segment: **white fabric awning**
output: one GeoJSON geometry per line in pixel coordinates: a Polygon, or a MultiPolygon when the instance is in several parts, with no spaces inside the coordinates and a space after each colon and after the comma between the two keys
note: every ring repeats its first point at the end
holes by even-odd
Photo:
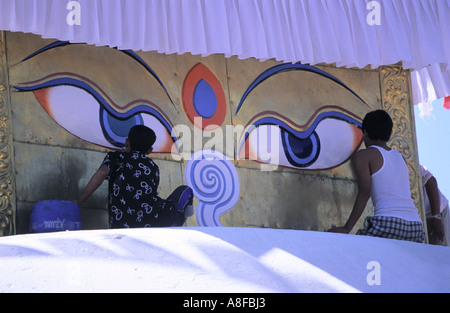
{"type": "Polygon", "coordinates": [[[205,56],[216,53],[223,53],[227,57],[235,55],[242,59],[252,57],[262,60],[271,59],[286,62],[300,62],[305,64],[334,63],[338,66],[352,67],[379,66],[402,62],[404,68],[416,70],[412,75],[415,103],[431,100],[450,95],[450,0],[234,0],[0,0],[0,29],[38,34],[44,37],[134,50],[155,51],[168,54],[188,52],[205,56]]]}

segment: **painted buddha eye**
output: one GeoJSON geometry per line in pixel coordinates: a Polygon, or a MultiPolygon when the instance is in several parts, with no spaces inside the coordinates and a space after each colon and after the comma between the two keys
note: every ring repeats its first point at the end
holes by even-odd
{"type": "Polygon", "coordinates": [[[362,133],[359,122],[348,116],[339,112],[323,112],[317,116],[307,130],[299,130],[299,128],[276,117],[264,117],[254,122],[246,133],[240,145],[239,154],[239,159],[248,159],[263,163],[271,164],[298,169],[319,170],[334,168],[347,161],[357,149],[362,141],[362,133]]]}
{"type": "Polygon", "coordinates": [[[361,119],[347,108],[359,113],[369,107],[361,97],[336,77],[318,68],[305,64],[295,64],[279,64],[269,68],[256,77],[243,94],[237,106],[235,114],[254,114],[255,108],[260,106],[262,112],[255,115],[247,125],[239,142],[238,153],[238,158],[252,160],[263,163],[305,170],[324,170],[336,167],[347,161],[358,148],[362,141],[361,119]],[[273,90],[286,90],[287,98],[279,99],[273,90]],[[273,111],[272,106],[280,103],[281,100],[286,102],[273,111]],[[294,120],[301,121],[302,125],[297,124],[294,120]],[[321,94],[322,87],[325,92],[321,94]]]}
{"type": "Polygon", "coordinates": [[[24,58],[20,63],[38,62],[41,67],[47,67],[50,74],[44,77],[27,82],[19,83],[15,88],[20,91],[32,91],[39,102],[49,115],[61,126],[74,135],[86,141],[109,148],[123,148],[130,128],[135,125],[146,125],[154,130],[157,138],[153,148],[153,152],[170,153],[176,147],[176,138],[171,136],[172,130],[172,125],[167,117],[158,106],[161,100],[166,104],[168,99],[174,108],[174,104],[167,90],[154,70],[140,57],[134,51],[126,50],[106,49],[103,53],[113,59],[122,62],[129,68],[133,68],[133,74],[136,79],[148,84],[150,92],[137,88],[131,88],[127,90],[120,90],[123,81],[131,78],[123,77],[121,71],[111,71],[110,75],[97,75],[99,72],[91,69],[111,66],[109,58],[84,59],[88,72],[79,73],[80,68],[75,64],[65,64],[64,59],[79,58],[83,60],[84,53],[80,53],[80,49],[91,49],[92,47],[76,44],[72,44],[66,41],[55,41],[24,58]],[[52,51],[57,58],[39,59],[39,55],[52,51]],[[109,95],[102,87],[113,91],[109,95]],[[152,101],[147,99],[150,94],[152,101]]]}
{"type": "Polygon", "coordinates": [[[142,100],[127,104],[121,111],[107,100],[107,96],[100,93],[87,83],[85,81],[67,77],[48,80],[24,87],[14,87],[22,91],[33,91],[38,101],[51,117],[61,126],[74,135],[86,141],[109,148],[124,148],[129,129],[135,125],[145,125],[153,129],[157,137],[156,141],[153,147],[153,152],[169,153],[175,140],[170,136],[172,128],[166,117],[161,114],[151,102],[142,100]]]}

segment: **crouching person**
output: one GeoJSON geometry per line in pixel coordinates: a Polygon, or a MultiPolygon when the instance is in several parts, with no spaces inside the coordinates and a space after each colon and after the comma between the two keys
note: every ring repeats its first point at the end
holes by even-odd
{"type": "Polygon", "coordinates": [[[99,169],[95,172],[76,202],[81,204],[100,186],[105,179],[109,180],[108,193],[109,228],[167,227],[183,225],[187,217],[193,215],[192,201],[194,196],[191,188],[187,186],[179,186],[167,199],[163,199],[158,196],[157,191],[159,185],[160,173],[158,166],[147,155],[152,152],[152,147],[157,138],[154,131],[143,125],[138,125],[131,128],[126,143],[126,149],[122,151],[112,151],[107,154],[99,169]]]}

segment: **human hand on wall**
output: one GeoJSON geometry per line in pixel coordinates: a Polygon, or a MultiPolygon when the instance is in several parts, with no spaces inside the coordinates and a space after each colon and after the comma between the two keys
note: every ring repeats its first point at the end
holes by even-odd
{"type": "Polygon", "coordinates": [[[335,225],[332,225],[330,229],[329,228],[328,232],[341,233],[347,234],[349,233],[349,229],[348,231],[344,226],[340,227],[336,227],[335,225]]]}

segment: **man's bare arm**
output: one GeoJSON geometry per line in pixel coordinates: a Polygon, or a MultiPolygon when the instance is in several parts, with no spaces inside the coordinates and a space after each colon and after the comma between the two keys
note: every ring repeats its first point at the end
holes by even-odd
{"type": "Polygon", "coordinates": [[[84,189],[81,195],[77,200],[76,202],[79,204],[83,203],[93,192],[98,189],[98,188],[103,182],[109,174],[109,169],[106,165],[102,165],[93,175],[88,183],[84,189]]]}
{"type": "Polygon", "coordinates": [[[341,227],[332,227],[329,231],[331,232],[348,233],[351,231],[363,212],[369,198],[371,194],[371,182],[370,175],[369,160],[370,152],[366,150],[356,153],[353,159],[354,164],[357,176],[358,184],[358,193],[351,213],[345,225],[341,227]]]}

